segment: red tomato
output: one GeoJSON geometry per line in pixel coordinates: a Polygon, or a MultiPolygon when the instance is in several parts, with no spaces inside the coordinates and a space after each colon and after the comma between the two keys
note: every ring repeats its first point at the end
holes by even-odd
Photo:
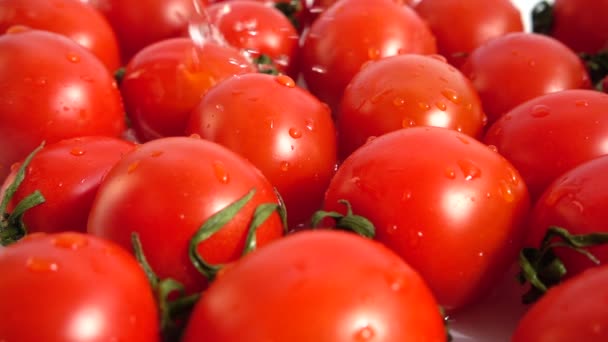
{"type": "Polygon", "coordinates": [[[183,135],[189,115],[206,91],[221,80],[233,75],[256,71],[255,67],[236,49],[211,43],[206,43],[200,47],[187,38],[173,38],[152,44],[136,54],[127,66],[121,87],[126,109],[136,134],[141,141],[145,141],[167,136],[183,135]]]}
{"type": "Polygon", "coordinates": [[[119,43],[123,63],[127,63],[138,51],[149,45],[161,40],[181,36],[188,26],[189,21],[199,15],[195,5],[202,6],[206,4],[206,0],[140,0],[136,1],[114,0],[81,0],[95,7],[103,13],[114,30],[119,43]]]}
{"type": "Polygon", "coordinates": [[[429,57],[420,55],[407,54],[384,58],[367,64],[360,72],[356,74],[345,90],[340,107],[337,124],[339,135],[340,154],[343,159],[362,145],[371,136],[376,136],[399,129],[419,125],[438,126],[453,129],[474,137],[480,137],[486,120],[479,96],[469,80],[440,56],[429,57]]]}
{"type": "Polygon", "coordinates": [[[117,39],[112,28],[103,16],[97,11],[78,1],[70,0],[58,0],[54,1],[42,0],[5,0],[0,3],[0,32],[4,32],[13,25],[24,25],[32,28],[51,31],[67,36],[94,53],[106,66],[112,72],[120,67],[120,56],[117,39]]]}
{"type": "Polygon", "coordinates": [[[351,233],[332,231],[306,231],[293,234],[247,256],[222,273],[204,294],[195,307],[184,336],[184,342],[203,341],[243,342],[244,333],[250,341],[332,342],[357,341],[446,341],[446,335],[438,305],[421,277],[397,256],[381,245],[351,233]]]}
{"type": "MultiPolygon", "coordinates": [[[[191,137],[173,137],[154,140],[143,144],[123,157],[109,172],[100,186],[89,215],[88,232],[117,242],[126,248],[131,246],[131,232],[138,232],[146,256],[152,268],[160,278],[174,278],[183,284],[188,292],[199,291],[206,286],[206,280],[194,267],[188,257],[189,242],[199,227],[213,215],[255,188],[256,194],[231,221],[210,237],[196,246],[197,250],[208,263],[216,264],[233,261],[241,255],[244,248],[249,225],[255,208],[261,203],[278,203],[277,198],[271,185],[253,165],[235,153],[215,143],[191,137]]],[[[283,228],[278,214],[273,213],[256,232],[258,247],[283,235],[283,228]]]]}
{"type": "Polygon", "coordinates": [[[541,341],[564,342],[576,341],[599,342],[608,340],[608,330],[606,326],[608,322],[608,310],[606,310],[606,299],[608,295],[606,284],[608,283],[608,268],[604,266],[586,272],[560,285],[549,290],[547,294],[531,307],[519,323],[512,337],[512,342],[537,342],[541,341]]]}
{"type": "MultiPolygon", "coordinates": [[[[89,136],[63,140],[46,146],[33,157],[25,172],[25,177],[9,203],[7,208],[11,213],[17,204],[38,189],[45,198],[45,202],[28,210],[24,215],[23,219],[29,233],[36,232],[86,231],[87,219],[94,197],[102,179],[110,168],[127,152],[136,147],[133,143],[113,137],[89,136]]],[[[18,169],[14,167],[11,173],[4,182],[0,194],[3,198],[4,192],[16,176],[18,169]]]]}
{"type": "Polygon", "coordinates": [[[554,19],[550,34],[557,39],[564,43],[576,52],[596,53],[604,49],[608,49],[608,23],[603,15],[597,15],[608,13],[608,1],[602,0],[555,0],[553,8],[553,12],[554,19]]]}
{"type": "Polygon", "coordinates": [[[11,164],[21,160],[45,140],[49,144],[66,138],[89,135],[120,136],[125,129],[124,112],[120,95],[113,78],[101,61],[88,50],[66,37],[55,33],[28,29],[0,36],[0,63],[4,66],[0,71],[0,144],[0,179],[4,179],[9,173],[11,164]]]}
{"type": "MultiPolygon", "coordinates": [[[[608,172],[608,156],[602,156],[580,164],[559,176],[546,190],[536,203],[530,219],[526,246],[538,248],[549,227],[554,226],[565,228],[572,235],[588,234],[608,231],[605,224],[608,220],[608,213],[605,209],[608,204],[608,180],[605,176],[608,172]]],[[[588,258],[567,248],[554,248],[555,253],[565,265],[568,277],[575,275],[590,267],[596,265],[588,258]]],[[[603,245],[595,247],[586,248],[602,263],[608,261],[608,246],[603,245]]]]}
{"type": "MultiPolygon", "coordinates": [[[[302,25],[303,27],[310,26],[318,17],[322,13],[332,5],[338,1],[336,0],[301,0],[302,7],[304,12],[302,16],[304,21],[302,25]]],[[[401,4],[411,5],[417,0],[395,0],[396,3],[401,4]]]]}
{"type": "Polygon", "coordinates": [[[350,202],[354,213],[368,218],[376,227],[376,239],[391,248],[420,273],[432,289],[440,304],[449,310],[461,309],[483,297],[515,260],[523,239],[523,223],[530,205],[525,184],[511,164],[496,152],[473,138],[453,130],[437,127],[413,127],[387,133],[372,140],[349,156],[340,167],[331,182],[325,198],[325,210],[344,211],[343,205],[337,202],[343,199],[350,202]]]}
{"type": "Polygon", "coordinates": [[[365,62],[399,54],[410,53],[431,54],[436,52],[435,38],[421,18],[410,7],[399,4],[394,0],[346,0],[338,2],[326,10],[313,24],[304,39],[301,51],[301,72],[308,88],[320,99],[336,110],[345,87],[365,62]]]}
{"type": "Polygon", "coordinates": [[[575,53],[557,40],[544,35],[529,33],[510,33],[491,40],[475,49],[469,56],[461,69],[472,81],[479,93],[490,124],[516,106],[526,101],[541,95],[566,89],[590,87],[589,77],[582,62],[575,53]]]}
{"type": "Polygon", "coordinates": [[[438,52],[446,57],[448,62],[459,68],[463,64],[467,56],[477,47],[491,39],[512,32],[522,32],[524,29],[520,11],[510,0],[498,0],[492,1],[491,5],[485,0],[421,0],[414,8],[419,15],[426,21],[437,40],[438,52]]]}
{"type": "Polygon", "coordinates": [[[278,71],[297,77],[296,61],[299,37],[297,31],[285,15],[275,8],[258,2],[239,0],[234,0],[208,6],[206,9],[211,23],[215,25],[229,44],[245,51],[254,59],[264,55],[270,58],[278,71]]]}
{"type": "Polygon", "coordinates": [[[146,276],[140,266],[132,256],[121,248],[108,241],[79,233],[35,234],[0,251],[0,269],[4,270],[0,281],[0,316],[0,341],[45,341],[49,342],[70,341],[159,341],[159,326],[156,302],[146,276]],[[26,317],[35,313],[35,319],[25,321],[26,317]]]}
{"type": "Polygon", "coordinates": [[[249,74],[231,78],[221,82],[207,93],[192,114],[187,133],[196,133],[202,137],[219,143],[242,155],[259,168],[280,193],[285,202],[291,227],[306,222],[321,205],[324,193],[334,172],[336,161],[336,135],[330,111],[326,106],[306,91],[296,86],[294,81],[286,75],[276,76],[261,74],[249,74]]]}
{"type": "Polygon", "coordinates": [[[552,181],[566,171],[585,161],[608,153],[608,116],[608,95],[603,93],[591,90],[567,90],[538,97],[524,103],[510,111],[491,126],[484,138],[485,143],[496,146],[499,152],[504,156],[518,169],[526,183],[533,199],[538,198],[552,181]]]}

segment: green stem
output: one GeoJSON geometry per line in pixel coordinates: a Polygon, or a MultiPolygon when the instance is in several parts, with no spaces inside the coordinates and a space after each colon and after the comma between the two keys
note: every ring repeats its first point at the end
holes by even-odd
{"type": "Polygon", "coordinates": [[[317,227],[324,219],[329,218],[335,220],[335,227],[342,230],[351,231],[368,238],[375,238],[375,228],[372,222],[362,216],[353,214],[351,203],[343,199],[337,202],[346,206],[346,215],[335,211],[323,211],[321,210],[314,213],[311,220],[313,228],[317,227]]]}

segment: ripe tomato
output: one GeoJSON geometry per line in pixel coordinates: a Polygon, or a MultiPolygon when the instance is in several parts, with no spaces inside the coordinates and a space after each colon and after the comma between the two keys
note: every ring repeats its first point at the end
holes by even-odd
{"type": "MultiPolygon", "coordinates": [[[[29,232],[37,232],[86,231],[87,219],[93,200],[102,179],[110,168],[127,152],[136,147],[133,143],[113,137],[92,136],[67,139],[46,146],[33,157],[25,172],[25,177],[9,203],[7,208],[10,213],[14,210],[15,206],[36,190],[40,191],[45,198],[45,202],[28,210],[22,218],[29,232]]],[[[0,192],[2,199],[7,188],[16,176],[18,169],[15,167],[5,181],[0,192]]]]}
{"type": "Polygon", "coordinates": [[[446,335],[439,308],[431,292],[419,275],[396,255],[381,245],[354,234],[336,231],[303,231],[289,236],[247,256],[230,267],[209,287],[195,307],[185,332],[184,342],[203,341],[242,341],[245,333],[249,341],[309,341],[326,342],[361,341],[445,341],[446,335]]]}
{"type": "Polygon", "coordinates": [[[67,36],[94,53],[106,66],[112,72],[120,67],[120,57],[118,43],[112,28],[104,17],[97,11],[79,1],[67,0],[48,1],[44,0],[5,0],[0,3],[0,32],[4,32],[13,25],[24,25],[32,28],[51,31],[67,36]]]}
{"type": "Polygon", "coordinates": [[[414,9],[427,23],[437,40],[438,52],[446,57],[448,62],[459,68],[463,64],[467,56],[477,47],[491,39],[512,32],[522,32],[524,29],[520,11],[510,0],[495,0],[490,4],[483,0],[422,0],[415,5],[414,9]]]}
{"type": "Polygon", "coordinates": [[[608,319],[608,312],[605,299],[608,295],[606,285],[608,281],[608,267],[604,266],[586,272],[549,290],[547,294],[531,307],[529,311],[525,314],[519,323],[512,337],[512,342],[533,342],[544,341],[561,342],[578,341],[599,342],[608,340],[608,330],[606,326],[608,319]]]}
{"type": "Polygon", "coordinates": [[[67,37],[51,32],[25,29],[0,36],[0,82],[0,179],[4,179],[9,173],[11,164],[21,160],[45,140],[48,144],[70,137],[94,135],[120,136],[125,129],[124,113],[120,94],[112,76],[98,58],[86,49],[67,37]]]}
{"type": "Polygon", "coordinates": [[[432,54],[436,52],[435,39],[423,20],[409,7],[392,0],[344,0],[336,3],[320,15],[305,36],[301,52],[301,71],[305,82],[311,92],[335,110],[338,105],[345,87],[365,62],[404,53],[432,54]]]}
{"type": "Polygon", "coordinates": [[[254,60],[262,55],[269,57],[278,71],[297,77],[297,58],[299,36],[296,30],[289,20],[277,9],[259,2],[239,0],[234,0],[211,5],[206,8],[211,24],[215,25],[226,41],[234,47],[245,50],[254,60]]]}
{"type": "Polygon", "coordinates": [[[337,120],[340,154],[343,159],[362,145],[371,136],[377,136],[395,130],[419,125],[438,126],[453,129],[474,137],[481,135],[486,118],[477,92],[468,79],[456,69],[445,62],[444,58],[438,55],[433,57],[411,54],[383,58],[377,61],[369,62],[351,81],[345,90],[337,120]]]}
{"type": "Polygon", "coordinates": [[[598,15],[598,13],[608,13],[608,1],[586,0],[555,0],[553,7],[553,12],[554,19],[550,34],[577,52],[595,53],[599,52],[603,49],[608,49],[608,23],[602,15],[598,15]]]}
{"type": "Polygon", "coordinates": [[[325,210],[344,212],[344,207],[338,201],[343,199],[351,202],[353,212],[368,218],[376,227],[376,239],[391,248],[420,273],[432,289],[440,304],[450,311],[460,309],[483,297],[515,260],[523,239],[523,222],[530,206],[525,184],[509,162],[487,146],[461,132],[439,127],[413,127],[387,133],[372,140],[354,152],[343,162],[331,182],[325,198],[325,210]]]}
{"type": "MultiPolygon", "coordinates": [[[[88,222],[88,232],[115,241],[126,248],[130,248],[132,231],[138,233],[146,256],[152,268],[160,278],[173,278],[182,283],[188,292],[201,291],[206,285],[206,279],[195,269],[188,256],[190,240],[201,225],[217,212],[239,199],[253,189],[257,190],[252,199],[220,230],[196,246],[197,250],[208,263],[214,264],[230,262],[240,257],[244,248],[249,225],[255,208],[262,203],[278,203],[277,198],[270,183],[252,164],[228,149],[210,141],[189,137],[171,137],[150,141],[129,152],[111,169],[102,183],[94,200],[88,222]]],[[[256,236],[258,247],[283,235],[283,228],[278,213],[273,213],[257,231],[256,236]]]]}
{"type": "Polygon", "coordinates": [[[119,43],[122,61],[125,64],[140,50],[149,45],[158,41],[179,36],[187,29],[189,21],[199,15],[196,9],[196,4],[201,6],[206,4],[206,0],[146,0],[135,1],[113,0],[80,0],[93,6],[102,12],[114,30],[119,43]]]}
{"type": "MultiPolygon", "coordinates": [[[[528,226],[527,241],[526,246],[538,248],[549,227],[555,226],[567,229],[570,234],[576,235],[607,232],[606,223],[608,219],[608,213],[605,209],[608,204],[608,181],[605,177],[608,171],[608,156],[604,155],[580,164],[559,176],[546,190],[534,206],[528,226]]],[[[590,267],[595,265],[589,258],[568,248],[554,248],[554,252],[564,264],[567,271],[566,278],[577,274],[590,267]]],[[[590,252],[602,263],[608,261],[608,246],[603,245],[585,248],[590,252]]]]}
{"type": "Polygon", "coordinates": [[[146,141],[162,137],[183,135],[190,113],[207,90],[221,80],[233,75],[256,71],[255,67],[235,48],[208,42],[200,47],[188,38],[173,38],[155,43],[138,52],[128,64],[121,85],[121,90],[127,111],[138,139],[146,141]]]}
{"type": "Polygon", "coordinates": [[[478,91],[490,124],[516,106],[535,97],[549,93],[567,89],[590,87],[589,77],[581,60],[575,53],[560,42],[550,37],[538,34],[521,32],[507,34],[488,41],[477,48],[470,54],[462,68],[463,73],[469,77],[478,91]]]}
{"type": "Polygon", "coordinates": [[[219,143],[242,155],[257,166],[279,192],[285,202],[291,227],[307,222],[314,212],[321,207],[323,196],[336,165],[336,134],[331,115],[327,106],[303,89],[297,87],[292,79],[285,75],[275,76],[254,73],[233,77],[219,83],[207,93],[192,114],[186,134],[195,133],[202,137],[219,143]]]}
{"type": "Polygon", "coordinates": [[[552,181],[566,171],[585,161],[608,153],[606,142],[608,138],[608,118],[605,114],[608,110],[608,95],[597,91],[576,89],[558,92],[537,97],[520,105],[509,112],[493,124],[488,130],[484,138],[485,143],[496,146],[499,152],[504,156],[518,169],[526,183],[533,199],[537,199],[552,181]]]}
{"type": "Polygon", "coordinates": [[[111,242],[79,233],[60,233],[56,234],[34,234],[0,251],[0,269],[4,270],[0,281],[0,316],[0,340],[5,341],[151,341],[159,341],[159,326],[156,302],[146,276],[140,266],[130,254],[111,242]],[[27,316],[35,313],[36,319],[24,320],[27,316]]]}

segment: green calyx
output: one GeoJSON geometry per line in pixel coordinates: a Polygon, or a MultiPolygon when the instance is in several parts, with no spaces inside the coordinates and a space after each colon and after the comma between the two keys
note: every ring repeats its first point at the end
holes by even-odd
{"type": "Polygon", "coordinates": [[[346,215],[335,211],[316,211],[311,219],[312,227],[316,228],[325,219],[329,218],[335,220],[335,227],[338,229],[354,232],[367,238],[375,238],[375,228],[372,222],[362,216],[353,214],[351,203],[343,199],[337,202],[346,206],[346,215]]]}
{"type": "Polygon", "coordinates": [[[518,275],[518,279],[521,284],[529,283],[531,286],[529,291],[523,296],[522,301],[527,304],[534,302],[538,299],[551,287],[559,284],[567,273],[567,270],[563,262],[559,259],[555,253],[555,248],[567,248],[583,255],[595,264],[600,264],[599,260],[585,248],[595,246],[602,245],[608,243],[608,233],[597,233],[573,235],[563,228],[552,226],[548,230],[539,248],[523,248],[520,253],[519,258],[520,271],[518,275]]]}
{"type": "Polygon", "coordinates": [[[45,202],[45,199],[41,192],[37,190],[27,196],[17,204],[11,213],[7,213],[7,208],[9,203],[15,194],[24,179],[27,168],[33,158],[44,146],[44,142],[29,154],[20,166],[13,182],[8,186],[0,203],[0,212],[2,216],[0,218],[0,245],[6,246],[16,242],[22,238],[27,234],[27,228],[23,221],[23,215],[30,209],[45,202]]]}

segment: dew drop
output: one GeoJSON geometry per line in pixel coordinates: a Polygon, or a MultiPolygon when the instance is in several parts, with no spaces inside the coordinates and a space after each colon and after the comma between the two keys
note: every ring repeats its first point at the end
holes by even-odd
{"type": "Polygon", "coordinates": [[[152,157],[158,157],[162,155],[163,153],[163,151],[154,151],[149,155],[152,157]]]}
{"type": "Polygon", "coordinates": [[[68,53],[66,56],[67,60],[73,63],[79,63],[81,59],[80,56],[74,53],[68,53]]]}
{"type": "Polygon", "coordinates": [[[576,106],[579,107],[588,107],[589,105],[588,101],[582,100],[577,100],[575,103],[576,106]]]}
{"type": "Polygon", "coordinates": [[[302,131],[296,128],[290,128],[289,130],[289,134],[292,138],[297,139],[301,138],[302,136],[302,131]]]}
{"type": "Polygon", "coordinates": [[[316,65],[312,67],[311,70],[316,73],[323,74],[327,73],[327,69],[325,67],[318,65],[316,65]]]}
{"type": "Polygon", "coordinates": [[[392,224],[393,225],[389,225],[386,230],[389,235],[394,235],[398,230],[398,225],[392,224]]]}
{"type": "Polygon", "coordinates": [[[466,181],[471,180],[477,178],[481,176],[481,169],[478,167],[472,162],[468,160],[459,160],[457,163],[463,174],[465,178],[466,181]]]}
{"type": "Polygon", "coordinates": [[[402,193],[401,200],[404,201],[410,200],[412,198],[413,194],[411,190],[407,190],[402,193]]]}
{"type": "Polygon", "coordinates": [[[289,76],[287,75],[282,74],[277,76],[276,75],[275,79],[278,83],[289,88],[294,88],[296,85],[295,81],[289,76]]]}
{"type": "Polygon", "coordinates": [[[511,186],[507,181],[501,180],[500,184],[499,185],[499,193],[504,200],[509,203],[513,202],[515,199],[515,195],[511,186]]]}
{"type": "Polygon", "coordinates": [[[535,105],[534,107],[533,105],[531,112],[531,116],[538,118],[543,117],[544,117],[550,114],[550,109],[548,106],[544,105],[535,105]]]}
{"type": "Polygon", "coordinates": [[[87,152],[82,149],[78,147],[75,147],[70,150],[70,154],[74,156],[81,156],[85,154],[87,152]]]}
{"type": "Polygon", "coordinates": [[[493,145],[487,145],[489,149],[495,152],[496,153],[498,153],[498,149],[497,146],[493,145]]]}
{"type": "Polygon", "coordinates": [[[432,107],[427,103],[423,102],[419,102],[418,105],[419,108],[423,110],[428,110],[432,107]]]}
{"type": "Polygon", "coordinates": [[[462,143],[467,145],[470,144],[469,140],[464,137],[460,136],[457,136],[457,139],[462,143]]]}
{"type": "Polygon", "coordinates": [[[214,161],[212,164],[213,169],[214,173],[215,176],[218,181],[223,184],[228,184],[230,181],[230,177],[228,173],[224,164],[220,161],[214,161]]]}
{"type": "Polygon", "coordinates": [[[435,105],[438,109],[442,111],[446,111],[447,109],[447,105],[444,103],[440,101],[437,101],[435,104],[435,105]]]}
{"type": "Polygon", "coordinates": [[[201,138],[200,134],[194,133],[191,134],[187,137],[191,138],[196,139],[201,139],[201,138]]]}
{"type": "Polygon", "coordinates": [[[56,272],[58,269],[58,264],[54,261],[45,258],[39,257],[31,257],[27,259],[26,264],[27,269],[34,272],[56,272]]]}
{"type": "Polygon", "coordinates": [[[445,174],[447,178],[451,179],[455,179],[455,170],[449,167],[445,169],[445,174]]]}
{"type": "Polygon", "coordinates": [[[57,247],[67,249],[75,250],[79,249],[88,245],[88,241],[87,237],[81,234],[71,233],[62,233],[56,236],[51,242],[57,247]]]}
{"type": "Polygon", "coordinates": [[[405,103],[405,99],[404,99],[400,97],[395,97],[392,102],[395,107],[402,107],[405,103]]]}
{"type": "Polygon", "coordinates": [[[309,119],[305,121],[305,126],[308,131],[314,131],[315,125],[313,120],[309,119]]]}
{"type": "Polygon", "coordinates": [[[128,165],[127,169],[127,173],[130,174],[132,173],[138,168],[140,161],[135,161],[128,165]]]}
{"type": "Polygon", "coordinates": [[[447,59],[442,55],[438,54],[429,54],[428,57],[444,63],[447,63],[447,59]]]}
{"type": "Polygon", "coordinates": [[[381,54],[380,50],[377,48],[373,47],[369,47],[368,50],[368,56],[369,60],[377,60],[380,58],[381,54]]]}
{"type": "Polygon", "coordinates": [[[357,342],[362,342],[369,341],[373,339],[375,335],[375,331],[374,330],[371,326],[368,325],[363,327],[356,332],[354,336],[354,340],[357,342]]]}
{"type": "Polygon", "coordinates": [[[481,251],[476,254],[480,257],[484,257],[485,255],[486,254],[482,251],[481,251]]]}
{"type": "Polygon", "coordinates": [[[441,91],[441,93],[443,96],[451,102],[455,104],[459,104],[461,103],[461,99],[456,91],[452,89],[448,88],[445,89],[441,91]]]}
{"type": "Polygon", "coordinates": [[[282,161],[280,164],[280,169],[285,172],[287,172],[289,170],[290,166],[289,162],[285,161],[282,161]]]}
{"type": "Polygon", "coordinates": [[[407,117],[402,120],[402,127],[405,128],[416,126],[416,122],[412,119],[407,117]]]}

